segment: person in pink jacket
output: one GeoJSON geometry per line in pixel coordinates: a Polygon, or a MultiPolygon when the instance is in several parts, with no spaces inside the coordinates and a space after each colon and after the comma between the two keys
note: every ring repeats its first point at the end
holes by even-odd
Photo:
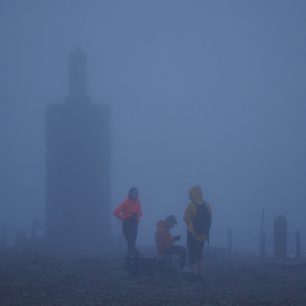
{"type": "Polygon", "coordinates": [[[123,234],[127,242],[127,248],[128,246],[127,255],[127,264],[129,261],[131,256],[137,256],[138,252],[136,249],[136,244],[138,227],[139,221],[142,216],[141,204],[138,198],[138,190],[135,186],[129,189],[128,197],[113,211],[114,216],[122,221],[122,228],[123,234]]]}

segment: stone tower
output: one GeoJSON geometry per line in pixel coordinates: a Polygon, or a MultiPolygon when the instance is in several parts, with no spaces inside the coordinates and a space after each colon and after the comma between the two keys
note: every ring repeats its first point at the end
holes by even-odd
{"type": "Polygon", "coordinates": [[[285,259],[287,256],[287,222],[284,216],[280,215],[281,216],[277,216],[274,220],[274,228],[273,232],[274,244],[274,257],[278,259],[285,259]]]}
{"type": "Polygon", "coordinates": [[[87,93],[86,70],[86,55],[79,49],[72,52],[69,57],[69,94],[64,103],[49,105],[46,111],[47,181],[46,192],[47,196],[46,219],[46,233],[49,244],[60,249],[77,250],[100,250],[107,241],[110,235],[110,110],[108,105],[96,104],[92,103],[87,93]]]}

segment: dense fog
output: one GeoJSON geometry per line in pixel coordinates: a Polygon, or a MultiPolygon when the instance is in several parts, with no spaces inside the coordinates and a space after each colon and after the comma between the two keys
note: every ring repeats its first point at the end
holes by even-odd
{"type": "MultiPolygon", "coordinates": [[[[212,246],[226,246],[226,230],[232,227],[234,250],[258,252],[261,215],[265,210],[264,228],[267,235],[268,250],[271,248],[273,218],[282,213],[287,218],[289,247],[292,247],[295,231],[300,230],[305,241],[306,165],[305,119],[306,111],[306,18],[306,3],[301,0],[220,1],[206,0],[179,1],[107,0],[51,0],[0,0],[0,132],[1,137],[0,166],[0,225],[7,224],[11,237],[19,228],[30,232],[32,219],[40,220],[43,229],[45,221],[46,193],[46,178],[45,111],[47,105],[63,102],[68,92],[68,53],[79,46],[86,52],[88,65],[88,91],[93,102],[111,105],[111,211],[124,200],[130,187],[138,186],[143,215],[139,228],[138,245],[153,245],[156,221],[174,213],[180,222],[173,232],[184,234],[186,230],[182,219],[188,200],[188,190],[197,183],[202,187],[205,198],[213,208],[212,246]]],[[[110,215],[113,237],[121,237],[120,222],[110,215]]]]}

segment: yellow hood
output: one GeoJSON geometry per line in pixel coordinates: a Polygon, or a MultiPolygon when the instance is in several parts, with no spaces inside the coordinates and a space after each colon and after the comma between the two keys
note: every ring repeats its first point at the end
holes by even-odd
{"type": "Polygon", "coordinates": [[[203,202],[203,197],[202,192],[200,186],[194,186],[194,187],[190,189],[189,194],[190,200],[195,203],[198,204],[204,203],[203,202]]]}

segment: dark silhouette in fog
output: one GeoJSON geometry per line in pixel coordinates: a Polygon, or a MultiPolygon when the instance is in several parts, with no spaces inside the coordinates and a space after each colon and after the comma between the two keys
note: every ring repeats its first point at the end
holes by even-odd
{"type": "Polygon", "coordinates": [[[72,52],[69,57],[69,96],[65,99],[65,103],[47,106],[46,120],[47,170],[47,209],[46,213],[47,233],[47,238],[50,243],[61,248],[92,250],[101,248],[109,239],[110,223],[110,135],[109,106],[93,104],[87,94],[86,73],[86,55],[79,49],[72,52]]]}
{"type": "Polygon", "coordinates": [[[201,189],[199,186],[195,186],[189,190],[189,196],[191,201],[186,208],[184,217],[187,227],[187,244],[189,260],[192,270],[194,280],[201,280],[203,273],[203,249],[205,241],[209,242],[209,232],[211,223],[212,215],[212,208],[208,203],[204,201],[201,189]]]}
{"type": "Polygon", "coordinates": [[[287,221],[285,217],[281,215],[277,216],[274,220],[274,228],[273,226],[274,231],[273,235],[274,241],[274,257],[278,259],[285,259],[287,256],[287,221]]]}
{"type": "Polygon", "coordinates": [[[7,247],[8,243],[8,229],[7,225],[3,225],[1,226],[0,227],[0,248],[7,247]]]}

